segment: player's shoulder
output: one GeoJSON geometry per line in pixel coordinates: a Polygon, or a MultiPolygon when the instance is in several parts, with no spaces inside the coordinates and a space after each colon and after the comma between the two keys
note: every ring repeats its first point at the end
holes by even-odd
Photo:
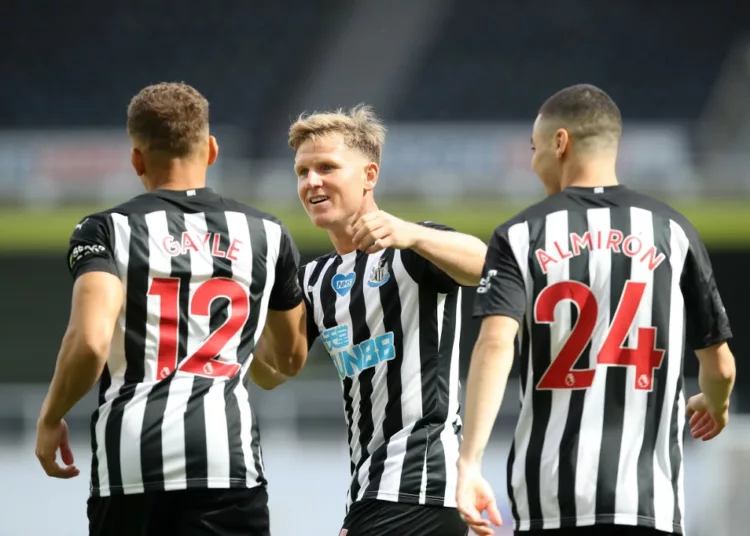
{"type": "Polygon", "coordinates": [[[337,255],[336,251],[332,251],[330,252],[319,256],[315,258],[304,263],[301,263],[299,269],[299,273],[303,275],[309,272],[318,271],[322,270],[325,265],[331,260],[335,258],[337,255]]]}
{"type": "Polygon", "coordinates": [[[567,208],[565,200],[557,194],[546,198],[523,209],[494,228],[493,235],[495,238],[502,237],[507,237],[511,229],[518,225],[527,226],[538,220],[543,220],[547,215],[567,208]]]}
{"type": "Polygon", "coordinates": [[[70,243],[80,242],[109,244],[112,233],[113,224],[111,215],[116,209],[109,209],[87,214],[79,219],[70,232],[70,243]]]}
{"type": "Polygon", "coordinates": [[[262,221],[267,221],[285,228],[283,222],[277,217],[272,214],[261,210],[249,204],[230,198],[222,196],[218,196],[223,206],[224,210],[234,212],[238,212],[243,214],[250,218],[262,221]]]}
{"type": "Polygon", "coordinates": [[[653,217],[661,219],[664,224],[670,227],[676,226],[685,236],[690,243],[693,244],[700,240],[699,234],[693,225],[687,217],[679,211],[667,203],[649,195],[625,188],[623,188],[623,202],[621,206],[641,209],[650,212],[653,217]]]}

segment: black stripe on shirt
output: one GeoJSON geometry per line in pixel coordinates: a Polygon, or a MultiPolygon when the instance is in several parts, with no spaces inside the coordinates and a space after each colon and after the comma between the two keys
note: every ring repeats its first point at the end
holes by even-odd
{"type": "MultiPolygon", "coordinates": [[[[268,238],[263,220],[253,216],[248,216],[247,220],[253,257],[252,272],[252,280],[250,288],[250,303],[249,320],[242,332],[240,345],[238,349],[238,359],[244,361],[255,348],[255,340],[262,301],[270,268],[268,264],[268,238]]],[[[251,428],[251,451],[253,455],[257,477],[256,482],[261,485],[266,485],[262,462],[262,449],[260,441],[260,431],[258,421],[253,412],[251,428]]]]}
{"type": "MultiPolygon", "coordinates": [[[[560,443],[559,452],[558,498],[562,528],[576,526],[576,484],[578,449],[579,445],[581,423],[586,392],[584,389],[572,389],[570,393],[570,401],[566,421],[560,443]]],[[[590,286],[589,261],[589,255],[575,255],[568,260],[569,266],[569,279],[590,286]]],[[[570,211],[568,215],[568,235],[575,233],[579,236],[583,236],[589,231],[586,211],[578,212],[570,211]]],[[[581,356],[572,367],[576,371],[590,368],[591,339],[589,341],[581,356]]],[[[578,307],[571,303],[571,328],[576,325],[579,317],[578,307]]]]}
{"type": "MultiPolygon", "coordinates": [[[[435,327],[442,322],[438,352],[437,363],[434,367],[436,378],[430,387],[433,391],[432,396],[434,403],[428,409],[433,424],[428,437],[427,465],[426,504],[443,506],[446,494],[447,476],[444,447],[440,437],[444,430],[449,417],[448,413],[451,393],[450,384],[450,377],[454,343],[456,334],[455,329],[458,313],[457,305],[460,289],[445,295],[442,319],[438,317],[435,309],[435,327]],[[448,395],[439,396],[443,393],[448,395]]],[[[435,333],[435,341],[438,333],[435,333]]]]}
{"type": "MultiPolygon", "coordinates": [[[[626,390],[634,388],[627,385],[628,367],[622,366],[599,367],[597,374],[606,374],[601,453],[599,460],[595,509],[596,516],[609,516],[616,511],[616,498],[619,464],[621,451],[626,398],[626,390]]],[[[632,259],[628,256],[611,251],[610,288],[610,310],[609,321],[611,326],[621,300],[626,283],[631,277],[632,259]]],[[[610,207],[610,229],[620,231],[624,238],[631,234],[630,207],[610,207]]],[[[608,329],[607,337],[611,336],[608,329]]]]}
{"type": "MultiPolygon", "coordinates": [[[[360,416],[357,424],[359,431],[359,441],[361,452],[360,457],[353,473],[354,477],[351,484],[350,495],[354,501],[359,493],[360,487],[358,475],[361,467],[369,455],[367,448],[373,436],[374,430],[372,411],[373,377],[377,367],[369,367],[359,373],[357,377],[360,396],[359,410],[360,416]]],[[[370,338],[371,334],[366,321],[366,308],[363,287],[365,280],[366,261],[355,262],[354,271],[356,275],[355,280],[356,284],[352,287],[349,308],[349,315],[351,319],[353,336],[352,344],[356,345],[370,338]]],[[[365,254],[357,252],[358,259],[365,254]]]]}
{"type": "MultiPolygon", "coordinates": [[[[540,471],[541,457],[552,406],[552,390],[537,390],[536,387],[551,363],[551,326],[533,322],[531,329],[533,344],[531,349],[532,373],[532,381],[530,387],[535,394],[530,398],[532,419],[531,432],[524,466],[531,523],[530,530],[541,530],[543,515],[541,504],[541,476],[540,471]]],[[[546,218],[540,218],[529,222],[530,237],[534,237],[534,243],[542,247],[546,242],[546,218]]],[[[537,263],[532,263],[530,272],[534,291],[533,304],[541,291],[547,287],[547,278],[537,263]]]]}
{"type": "MultiPolygon", "coordinates": [[[[399,288],[396,278],[392,275],[388,285],[384,285],[379,288],[379,295],[384,317],[384,332],[393,332],[393,341],[396,359],[387,361],[386,380],[388,398],[383,425],[384,442],[372,453],[369,475],[369,484],[366,495],[376,496],[379,490],[387,456],[387,450],[390,439],[403,428],[402,413],[395,408],[401,406],[402,390],[401,371],[403,351],[403,327],[401,321],[402,308],[400,299],[399,288]]],[[[393,267],[395,254],[395,249],[386,249],[381,258],[381,263],[393,267]]]]}
{"type": "MultiPolygon", "coordinates": [[[[245,487],[247,470],[242,447],[241,426],[241,415],[237,399],[234,392],[241,378],[239,373],[224,383],[224,396],[226,413],[227,440],[229,451],[229,471],[230,487],[245,487]]],[[[219,233],[219,251],[228,252],[231,245],[226,215],[225,211],[205,213],[206,226],[209,233],[219,233]]],[[[210,308],[210,318],[209,322],[210,334],[218,329],[227,321],[229,316],[230,300],[224,296],[212,301],[210,308]]],[[[232,278],[235,266],[229,258],[212,255],[213,273],[213,278],[232,278]]],[[[240,351],[238,346],[237,357],[240,363],[240,351]]],[[[254,261],[257,255],[253,255],[254,261]]]]}

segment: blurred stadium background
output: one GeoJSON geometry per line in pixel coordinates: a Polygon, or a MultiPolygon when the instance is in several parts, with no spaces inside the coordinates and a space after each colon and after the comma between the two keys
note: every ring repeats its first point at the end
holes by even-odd
{"type": "MultiPolygon", "coordinates": [[[[275,213],[286,222],[306,259],[330,250],[326,234],[311,227],[299,203],[285,133],[290,122],[300,111],[371,103],[390,127],[377,194],[381,207],[405,218],[441,221],[486,239],[496,225],[543,194],[529,167],[529,135],[537,108],[548,95],[566,85],[584,81],[603,86],[620,105],[626,122],[618,170],[622,183],[665,199],[687,213],[707,242],[736,335],[733,345],[740,369],[732,422],[724,435],[708,445],[686,442],[687,527],[689,535],[744,536],[750,523],[750,366],[750,337],[743,330],[750,283],[750,12],[731,0],[611,0],[526,1],[450,0],[280,0],[273,2],[228,0],[211,5],[189,0],[121,2],[12,0],[0,16],[0,226],[0,339],[4,343],[0,378],[0,536],[75,535],[86,534],[85,504],[88,491],[88,419],[94,399],[88,398],[70,415],[78,464],[86,470],[76,481],[46,479],[33,454],[35,421],[67,319],[71,281],[65,264],[66,241],[75,223],[86,214],[141,193],[141,184],[131,171],[124,122],[128,99],[144,85],[163,80],[185,80],[207,95],[222,155],[210,175],[210,187],[275,213]]],[[[316,351],[302,375],[273,393],[254,392],[269,475],[273,534],[336,535],[343,516],[348,467],[339,380],[327,357],[316,351]]],[[[486,465],[501,502],[505,503],[505,460],[517,408],[515,382],[504,405],[486,465]]],[[[465,291],[462,371],[466,370],[477,327],[468,317],[474,292],[465,291]]],[[[686,354],[688,392],[695,391],[696,359],[686,354]]]]}

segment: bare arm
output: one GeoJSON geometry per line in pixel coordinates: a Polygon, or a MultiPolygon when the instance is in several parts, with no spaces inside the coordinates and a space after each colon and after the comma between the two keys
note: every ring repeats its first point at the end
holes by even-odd
{"type": "Polygon", "coordinates": [[[296,375],[306,363],[307,353],[306,312],[305,304],[301,302],[295,307],[286,311],[276,311],[269,309],[265,327],[256,349],[250,370],[251,378],[256,384],[265,389],[272,389],[283,383],[290,377],[296,375]]]}
{"type": "Polygon", "coordinates": [[[274,389],[287,381],[288,377],[278,372],[269,362],[272,362],[273,358],[268,349],[265,338],[261,336],[253,356],[253,360],[250,367],[250,379],[257,385],[263,389],[268,390],[274,389]]]}
{"type": "Polygon", "coordinates": [[[307,354],[306,308],[298,276],[299,253],[285,226],[281,225],[281,234],[279,246],[279,256],[275,267],[276,277],[270,296],[265,326],[254,352],[253,360],[250,367],[250,376],[254,383],[265,389],[272,389],[283,383],[288,377],[296,375],[305,363],[307,354]]]}
{"type": "Polygon", "coordinates": [[[100,376],[109,354],[110,346],[117,318],[123,303],[123,291],[121,282],[115,275],[104,272],[90,272],[82,275],[77,279],[74,286],[70,320],[59,351],[55,373],[41,411],[40,420],[49,425],[57,424],[68,412],[96,383],[100,376]]]}
{"type": "Polygon", "coordinates": [[[483,319],[479,335],[473,351],[466,389],[466,408],[464,429],[459,461],[459,465],[481,465],[482,458],[503,399],[514,356],[514,342],[519,326],[518,322],[512,318],[504,316],[488,316],[483,319]]]}
{"type": "Polygon", "coordinates": [[[733,388],[736,374],[735,359],[727,343],[723,342],[695,352],[700,362],[699,377],[700,388],[710,406],[718,412],[728,408],[730,396],[733,388]]]}
{"type": "Polygon", "coordinates": [[[686,338],[700,362],[699,383],[704,398],[715,416],[727,411],[735,377],[735,361],[727,342],[732,336],[729,320],[720,295],[709,256],[695,229],[688,222],[684,222],[682,229],[689,241],[689,248],[686,256],[680,283],[685,303],[686,319],[686,338]]]}
{"type": "Polygon", "coordinates": [[[448,231],[433,229],[415,224],[411,224],[414,228],[415,241],[412,249],[443,271],[459,284],[469,286],[477,286],[480,280],[487,250],[487,246],[479,239],[473,236],[453,231],[448,231]]]}
{"type": "Polygon", "coordinates": [[[371,254],[389,247],[400,249],[410,249],[433,264],[460,285],[475,286],[479,284],[487,250],[487,246],[478,238],[451,230],[437,229],[414,223],[407,222],[388,213],[380,210],[362,216],[353,226],[354,233],[353,242],[358,248],[371,254]]]}

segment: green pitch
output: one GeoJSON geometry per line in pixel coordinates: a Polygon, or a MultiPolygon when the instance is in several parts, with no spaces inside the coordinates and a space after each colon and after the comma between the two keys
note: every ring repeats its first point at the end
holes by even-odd
{"type": "MultiPolygon", "coordinates": [[[[37,212],[10,208],[0,208],[0,250],[8,251],[31,250],[64,250],[67,246],[69,236],[77,222],[87,215],[104,207],[88,206],[37,212]]],[[[479,201],[475,202],[463,202],[448,206],[433,207],[401,203],[381,203],[381,208],[410,221],[430,220],[453,226],[459,230],[487,240],[495,227],[514,215],[526,205],[509,206],[479,201]]],[[[708,246],[716,248],[750,248],[750,200],[744,202],[728,201],[673,205],[692,221],[708,246]]],[[[326,233],[312,226],[302,208],[298,206],[288,207],[258,206],[279,217],[288,227],[300,249],[308,251],[326,250],[331,247],[326,233]]]]}

